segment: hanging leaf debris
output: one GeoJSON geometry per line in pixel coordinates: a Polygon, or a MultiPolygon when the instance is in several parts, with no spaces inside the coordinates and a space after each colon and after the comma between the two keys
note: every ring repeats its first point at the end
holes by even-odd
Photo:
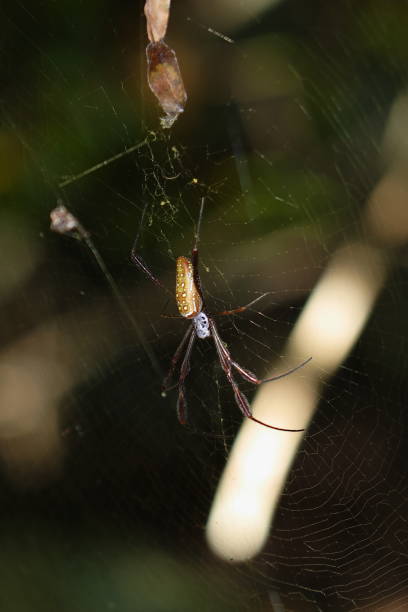
{"type": "Polygon", "coordinates": [[[166,33],[170,7],[170,0],[147,0],[144,9],[147,22],[147,33],[149,40],[146,50],[148,70],[147,75],[149,86],[159,102],[165,114],[160,121],[163,128],[170,128],[178,117],[184,110],[187,97],[180,71],[176,54],[163,40],[166,33]]]}

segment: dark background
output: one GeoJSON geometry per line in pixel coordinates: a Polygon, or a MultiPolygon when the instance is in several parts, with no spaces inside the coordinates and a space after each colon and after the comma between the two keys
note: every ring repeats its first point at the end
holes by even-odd
{"type": "MultiPolygon", "coordinates": [[[[385,245],[391,265],[388,280],[356,348],[336,376],[323,386],[320,407],[293,467],[267,547],[252,563],[229,566],[214,558],[205,545],[204,529],[215,488],[242,419],[209,342],[196,347],[187,388],[191,418],[185,428],[177,423],[174,392],[161,398],[160,380],[183,332],[184,322],[159,316],[176,313],[174,303],[129,263],[129,252],[137,234],[141,253],[160,279],[172,290],[175,257],[189,253],[201,195],[207,196],[201,240],[203,286],[214,311],[243,304],[271,289],[274,297],[257,311],[220,323],[221,333],[239,362],[260,373],[284,344],[303,305],[335,248],[348,238],[370,239],[361,221],[364,204],[393,157],[383,144],[391,109],[406,87],[408,8],[407,2],[289,0],[257,12],[252,2],[237,2],[235,9],[221,3],[173,2],[167,40],[177,53],[188,95],[186,110],[169,132],[159,130],[160,109],[146,84],[144,15],[142,2],[90,1],[86,2],[4,2],[1,7],[0,82],[0,308],[0,455],[1,459],[0,518],[0,609],[5,612],[223,610],[408,610],[406,431],[407,387],[407,258],[403,240],[385,245]],[[84,243],[49,232],[49,213],[60,198],[88,229],[120,291],[120,302],[84,243]],[[141,142],[139,149],[62,187],[63,181],[141,142]],[[228,43],[207,28],[224,33],[236,42],[228,43]],[[271,604],[278,592],[283,608],[271,604]],[[135,325],[122,306],[129,306],[135,325]]],[[[406,133],[401,125],[398,164],[404,165],[406,133]]]]}

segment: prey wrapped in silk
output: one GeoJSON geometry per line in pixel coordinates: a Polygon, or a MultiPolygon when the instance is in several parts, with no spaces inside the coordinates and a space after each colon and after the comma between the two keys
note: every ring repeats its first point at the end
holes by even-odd
{"type": "Polygon", "coordinates": [[[170,128],[173,124],[179,114],[183,112],[187,98],[176,55],[174,51],[162,40],[157,42],[150,42],[146,49],[148,69],[148,81],[150,88],[158,100],[165,114],[161,119],[162,128],[170,128]]]}
{"type": "Polygon", "coordinates": [[[168,24],[171,0],[146,0],[144,10],[146,18],[149,43],[146,49],[147,61],[147,74],[149,86],[156,97],[165,114],[160,120],[163,128],[170,128],[179,115],[184,109],[187,97],[180,71],[176,54],[164,41],[168,24]]]}

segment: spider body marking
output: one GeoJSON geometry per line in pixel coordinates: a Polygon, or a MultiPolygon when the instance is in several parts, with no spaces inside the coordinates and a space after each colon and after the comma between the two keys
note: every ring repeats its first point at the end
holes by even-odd
{"type": "Polygon", "coordinates": [[[196,334],[197,334],[198,338],[203,339],[207,338],[211,335],[210,328],[210,322],[208,316],[204,312],[200,312],[195,318],[194,316],[193,322],[196,334]]]}
{"type": "MultiPolygon", "coordinates": [[[[246,417],[263,426],[280,431],[291,432],[300,432],[304,429],[289,429],[268,424],[255,418],[252,414],[249,401],[239,387],[233,375],[234,370],[246,381],[256,385],[284,378],[302,367],[311,360],[311,356],[300,364],[281,374],[276,375],[267,379],[260,379],[252,372],[234,361],[230,353],[220,336],[213,317],[219,315],[229,315],[242,312],[261,299],[267,294],[261,295],[248,304],[231,310],[226,310],[211,316],[208,315],[205,308],[198,265],[198,245],[200,228],[204,205],[204,198],[202,198],[192,254],[190,259],[183,256],[178,257],[176,261],[176,300],[179,313],[183,318],[191,320],[191,325],[186,331],[171,361],[171,365],[162,385],[163,391],[167,391],[176,386],[178,389],[177,412],[180,423],[185,424],[187,419],[187,408],[185,388],[185,381],[190,371],[190,360],[195,338],[204,339],[209,337],[213,339],[221,367],[234,392],[235,400],[242,414],[246,417]],[[174,385],[170,384],[180,360],[181,364],[178,382],[174,385]]],[[[170,292],[151,271],[137,252],[135,242],[131,254],[131,258],[134,264],[151,280],[158,286],[170,292]]]]}
{"type": "Polygon", "coordinates": [[[196,285],[194,277],[193,266],[191,260],[183,256],[177,257],[176,266],[176,300],[180,315],[188,319],[194,318],[197,315],[202,311],[203,301],[200,293],[196,285]]]}

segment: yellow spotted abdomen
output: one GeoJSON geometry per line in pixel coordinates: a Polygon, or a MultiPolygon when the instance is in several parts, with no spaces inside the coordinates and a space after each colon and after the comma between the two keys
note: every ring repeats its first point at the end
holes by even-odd
{"type": "Polygon", "coordinates": [[[193,318],[202,311],[202,300],[199,292],[195,284],[192,263],[187,257],[181,256],[177,258],[176,265],[176,299],[178,308],[181,315],[186,318],[193,318]]]}

